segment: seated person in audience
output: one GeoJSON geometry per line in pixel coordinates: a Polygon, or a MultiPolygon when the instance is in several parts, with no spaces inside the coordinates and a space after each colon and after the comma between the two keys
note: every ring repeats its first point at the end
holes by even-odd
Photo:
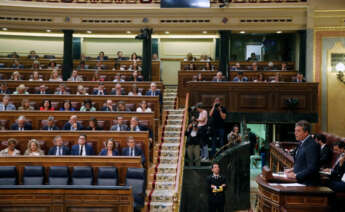
{"type": "Polygon", "coordinates": [[[122,88],[121,84],[117,83],[116,83],[114,91],[113,89],[111,94],[114,95],[126,95],[124,90],[122,88]]]}
{"type": "Polygon", "coordinates": [[[229,144],[237,144],[241,143],[242,139],[239,131],[239,128],[236,124],[233,128],[233,130],[229,133],[227,137],[228,143],[229,144]]]}
{"type": "Polygon", "coordinates": [[[68,147],[64,145],[63,144],[63,140],[61,136],[55,136],[53,140],[54,146],[49,149],[48,154],[49,155],[61,156],[64,155],[70,155],[70,151],[68,147]]]}
{"type": "Polygon", "coordinates": [[[83,105],[80,109],[80,111],[85,112],[92,112],[96,111],[96,109],[93,105],[92,107],[92,103],[91,99],[85,99],[83,105]]]}
{"type": "Polygon", "coordinates": [[[27,90],[26,86],[24,84],[20,84],[16,89],[17,90],[13,92],[13,94],[18,95],[29,94],[29,92],[27,90]]]}
{"type": "Polygon", "coordinates": [[[131,76],[129,81],[143,81],[143,79],[141,75],[139,75],[137,70],[135,70],[134,72],[133,70],[132,76],[131,76]]]}
{"type": "Polygon", "coordinates": [[[93,117],[91,117],[88,123],[88,126],[83,130],[96,131],[103,130],[98,124],[97,119],[93,117]]]}
{"type": "Polygon", "coordinates": [[[287,65],[286,63],[282,63],[281,66],[281,71],[287,71],[288,70],[287,65]]]}
{"type": "Polygon", "coordinates": [[[159,58],[157,53],[153,53],[155,54],[152,54],[152,61],[159,61],[159,58]]]}
{"type": "Polygon", "coordinates": [[[47,125],[42,128],[42,130],[54,131],[59,130],[60,130],[59,127],[58,128],[55,124],[55,120],[54,116],[49,116],[47,120],[47,125]]]}
{"type": "Polygon", "coordinates": [[[248,69],[254,71],[258,71],[258,67],[256,62],[253,62],[251,66],[250,65],[248,69]]]}
{"type": "Polygon", "coordinates": [[[328,183],[328,187],[334,191],[335,192],[345,192],[345,155],[342,155],[335,167],[332,169],[329,182],[328,183]]]}
{"type": "Polygon", "coordinates": [[[98,88],[96,90],[95,89],[93,94],[96,95],[107,95],[104,84],[103,82],[99,82],[98,84],[98,88]]]}
{"type": "Polygon", "coordinates": [[[64,106],[60,108],[60,111],[75,111],[75,108],[73,108],[70,100],[65,100],[63,105],[64,106]]]}
{"type": "Polygon", "coordinates": [[[143,100],[140,104],[138,108],[137,106],[136,112],[152,112],[151,108],[147,106],[147,104],[145,100],[143,100]]]}
{"type": "Polygon", "coordinates": [[[42,149],[41,148],[39,143],[38,140],[34,139],[31,139],[28,143],[27,148],[24,154],[24,155],[31,156],[41,156],[45,155],[42,149]]]}
{"type": "Polygon", "coordinates": [[[73,70],[73,71],[70,78],[69,77],[67,81],[74,82],[79,82],[83,81],[82,77],[78,75],[78,71],[77,70],[73,70]]]}
{"type": "Polygon", "coordinates": [[[11,92],[8,88],[7,84],[5,83],[1,83],[0,88],[0,94],[11,94],[11,92]]]}
{"type": "Polygon", "coordinates": [[[258,77],[253,81],[256,82],[266,82],[266,80],[264,80],[264,75],[261,73],[259,73],[258,77]]]}
{"type": "Polygon", "coordinates": [[[280,76],[279,72],[275,74],[274,79],[271,80],[271,82],[280,82],[280,76]]]}
{"type": "Polygon", "coordinates": [[[3,95],[2,102],[0,104],[0,111],[9,111],[16,110],[16,108],[13,104],[8,101],[10,101],[10,97],[9,95],[5,95],[4,97],[3,95]]]}
{"type": "Polygon", "coordinates": [[[102,107],[101,110],[103,111],[107,111],[112,112],[116,111],[116,107],[117,106],[113,105],[113,101],[110,99],[108,99],[105,104],[106,105],[102,107]]]}
{"type": "Polygon", "coordinates": [[[86,62],[88,59],[91,59],[84,54],[81,54],[80,61],[86,62]]]}
{"type": "Polygon", "coordinates": [[[32,130],[32,125],[28,123],[25,117],[26,116],[19,116],[15,123],[11,125],[11,130],[16,130],[21,131],[32,130]]]}
{"type": "Polygon", "coordinates": [[[321,168],[325,168],[329,166],[332,160],[332,153],[333,155],[332,147],[328,144],[327,143],[326,137],[322,134],[317,134],[314,136],[314,140],[320,145],[320,166],[321,168]]]}
{"type": "Polygon", "coordinates": [[[157,89],[157,84],[154,82],[153,81],[150,85],[150,89],[146,92],[146,96],[159,96],[159,100],[162,105],[162,95],[159,89],[157,89]]]}
{"type": "Polygon", "coordinates": [[[37,60],[39,57],[33,49],[32,52],[31,50],[29,56],[28,54],[28,59],[35,60],[37,60]]]}
{"type": "Polygon", "coordinates": [[[268,66],[264,69],[267,70],[275,70],[275,67],[273,62],[271,60],[269,63],[268,61],[268,66]]]}
{"type": "Polygon", "coordinates": [[[116,111],[121,112],[131,112],[129,108],[126,108],[125,102],[123,101],[119,101],[117,104],[116,111]]]}
{"type": "Polygon", "coordinates": [[[205,81],[203,78],[202,74],[200,73],[198,73],[197,77],[197,81],[201,82],[199,81],[205,81]]]}
{"type": "Polygon", "coordinates": [[[52,105],[50,100],[46,100],[48,99],[44,100],[43,100],[41,108],[40,106],[40,111],[54,111],[55,109],[52,105]]]}
{"type": "Polygon", "coordinates": [[[131,56],[130,60],[133,61],[140,61],[140,57],[139,59],[136,53],[137,52],[133,52],[131,55],[131,56]]]}
{"type": "Polygon", "coordinates": [[[51,70],[58,69],[57,65],[55,61],[50,61],[48,64],[47,69],[51,70]]]}
{"type": "Polygon", "coordinates": [[[72,115],[70,118],[70,120],[66,123],[65,124],[63,128],[63,130],[72,131],[78,131],[83,129],[83,127],[78,121],[78,117],[76,115],[72,115]]]}
{"type": "Polygon", "coordinates": [[[34,110],[34,107],[31,106],[29,100],[30,99],[24,98],[21,103],[21,106],[17,109],[20,110],[24,110],[22,111],[27,110],[29,111],[34,110]]]}
{"type": "Polygon", "coordinates": [[[255,53],[254,52],[250,54],[252,55],[246,60],[249,61],[257,61],[258,59],[255,53]]]}
{"type": "Polygon", "coordinates": [[[193,63],[189,63],[185,70],[191,71],[195,70],[194,64],[193,63]]]}
{"type": "Polygon", "coordinates": [[[49,81],[58,82],[59,82],[63,81],[61,77],[61,75],[60,77],[57,70],[53,70],[50,75],[49,81]]]}
{"type": "Polygon", "coordinates": [[[21,69],[25,68],[23,67],[25,66],[21,64],[18,59],[15,59],[12,65],[12,68],[21,69]]]}
{"type": "Polygon", "coordinates": [[[104,156],[115,156],[119,155],[118,151],[115,148],[115,141],[114,143],[113,139],[108,139],[105,143],[105,148],[103,148],[99,154],[99,155],[104,156]]]}
{"type": "Polygon", "coordinates": [[[56,93],[55,91],[55,94],[64,95],[69,95],[70,94],[66,89],[66,88],[65,84],[59,84],[59,88],[58,86],[56,93]]]}
{"type": "Polygon", "coordinates": [[[237,74],[233,79],[234,82],[247,82],[248,80],[249,79],[245,76],[243,76],[243,72],[237,72],[237,74]]]}
{"type": "Polygon", "coordinates": [[[102,61],[98,60],[96,63],[95,70],[96,68],[98,72],[99,71],[107,68],[106,67],[105,65],[104,65],[102,61]]]}
{"type": "Polygon", "coordinates": [[[48,89],[47,91],[47,87],[43,84],[41,84],[38,91],[35,92],[35,94],[43,94],[41,95],[47,94],[51,94],[51,93],[48,89]]]}
{"type": "Polygon", "coordinates": [[[206,55],[208,54],[201,54],[200,57],[200,62],[210,62],[210,58],[206,55]]]}
{"type": "Polygon", "coordinates": [[[241,66],[239,62],[236,62],[234,66],[231,67],[232,72],[233,71],[237,71],[241,70],[241,66]]]}
{"type": "MultiPolygon", "coordinates": [[[[333,146],[333,154],[336,155],[336,159],[334,164],[332,164],[332,168],[335,168],[336,166],[344,155],[345,155],[345,143],[340,141],[338,142],[336,142],[333,146]]],[[[329,171],[329,169],[327,170],[326,168],[326,171],[329,171]]]]}
{"type": "Polygon", "coordinates": [[[120,61],[127,60],[127,58],[123,57],[123,52],[122,51],[118,51],[117,54],[117,56],[116,61],[120,61]]]}
{"type": "Polygon", "coordinates": [[[121,79],[121,75],[118,73],[117,73],[114,78],[113,82],[125,82],[125,80],[121,79]]]}
{"type": "Polygon", "coordinates": [[[90,95],[86,92],[86,88],[82,85],[78,85],[76,95],[90,95]]]}
{"type": "Polygon", "coordinates": [[[129,131],[129,127],[124,123],[124,120],[122,116],[118,116],[116,119],[116,122],[118,122],[114,125],[112,125],[110,130],[113,131],[129,131]]]}
{"type": "Polygon", "coordinates": [[[73,145],[71,151],[71,155],[79,155],[81,156],[94,155],[94,151],[91,145],[87,144],[86,145],[87,136],[84,134],[80,134],[78,140],[78,144],[73,145]]]}
{"type": "Polygon", "coordinates": [[[197,78],[198,76],[197,75],[193,75],[192,81],[196,81],[194,82],[198,81],[197,78]]]}
{"type": "Polygon", "coordinates": [[[86,61],[82,60],[81,60],[77,68],[77,70],[84,70],[88,69],[88,65],[86,65],[86,61]]]}
{"type": "Polygon", "coordinates": [[[205,65],[205,67],[201,70],[206,71],[214,71],[214,67],[212,66],[211,62],[207,62],[205,65]]]}
{"type": "Polygon", "coordinates": [[[97,56],[97,60],[101,61],[108,60],[108,59],[107,55],[106,57],[103,51],[99,52],[99,55],[97,56]]]}
{"type": "Polygon", "coordinates": [[[218,72],[217,73],[213,80],[211,81],[216,82],[220,82],[225,81],[223,77],[222,71],[221,73],[220,71],[218,72]]]}
{"type": "Polygon", "coordinates": [[[21,154],[19,150],[15,148],[17,144],[17,140],[13,138],[11,138],[7,140],[8,147],[0,151],[0,156],[17,156],[21,154]]]}
{"type": "Polygon", "coordinates": [[[131,66],[130,64],[130,68],[129,66],[128,71],[135,71],[136,70],[141,71],[141,67],[139,66],[138,65],[136,61],[134,61],[133,61],[131,66]]]}
{"type": "Polygon", "coordinates": [[[10,53],[12,54],[8,54],[8,58],[19,58],[19,55],[15,52],[10,53]]]}
{"type": "Polygon", "coordinates": [[[104,77],[101,77],[100,73],[98,72],[100,71],[95,71],[95,72],[92,78],[92,81],[104,81],[104,77]]]}
{"type": "Polygon", "coordinates": [[[34,60],[32,64],[32,69],[35,70],[40,70],[41,68],[40,62],[38,60],[34,60]]]}
{"type": "Polygon", "coordinates": [[[306,81],[304,78],[302,73],[297,73],[295,82],[299,83],[303,82],[307,82],[306,81]]]}
{"type": "Polygon", "coordinates": [[[125,65],[120,65],[120,69],[119,67],[120,71],[126,71],[127,70],[127,66],[125,65]]]}
{"type": "Polygon", "coordinates": [[[149,131],[149,141],[152,142],[152,130],[147,127],[143,125],[140,125],[139,123],[139,119],[135,116],[131,118],[130,123],[129,131],[149,131]]]}
{"type": "Polygon", "coordinates": [[[196,60],[193,56],[194,55],[190,52],[189,52],[184,60],[184,61],[193,62],[196,60]]]}
{"type": "Polygon", "coordinates": [[[12,73],[10,80],[12,80],[16,81],[21,80],[21,76],[19,72],[17,71],[16,71],[12,73]]]}
{"type": "Polygon", "coordinates": [[[129,136],[127,140],[127,145],[128,147],[122,149],[122,155],[125,156],[141,156],[142,165],[143,164],[145,164],[145,157],[144,153],[140,148],[135,145],[135,138],[134,140],[133,136],[129,136]]]}
{"type": "Polygon", "coordinates": [[[136,84],[132,84],[132,88],[130,92],[129,91],[128,96],[142,96],[142,94],[141,90],[138,89],[136,84]]]}
{"type": "Polygon", "coordinates": [[[120,70],[120,63],[116,62],[115,61],[114,65],[113,69],[111,70],[116,71],[120,70]]]}

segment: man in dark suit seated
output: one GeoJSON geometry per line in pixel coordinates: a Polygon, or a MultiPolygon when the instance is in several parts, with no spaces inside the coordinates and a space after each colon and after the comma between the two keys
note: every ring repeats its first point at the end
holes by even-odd
{"type": "Polygon", "coordinates": [[[41,95],[47,94],[51,94],[51,93],[48,89],[47,91],[47,87],[43,84],[41,86],[40,84],[39,90],[34,93],[37,94],[43,94],[41,95]]]}
{"type": "Polygon", "coordinates": [[[297,180],[298,183],[309,185],[318,185],[319,183],[320,156],[320,147],[314,140],[310,135],[311,127],[310,123],[303,120],[296,123],[295,128],[295,134],[296,140],[300,142],[299,146],[297,147],[294,159],[294,164],[293,168],[285,171],[288,178],[293,180],[297,180]]]}
{"type": "Polygon", "coordinates": [[[87,136],[83,134],[80,134],[78,140],[78,144],[73,145],[71,151],[71,155],[77,155],[81,156],[94,155],[94,151],[91,145],[86,144],[87,136]]]}
{"type": "Polygon", "coordinates": [[[107,95],[106,91],[105,90],[104,83],[103,82],[99,82],[97,90],[95,90],[93,94],[96,95],[107,95]]]}
{"type": "Polygon", "coordinates": [[[328,185],[333,191],[338,192],[345,192],[345,155],[342,155],[342,156],[339,161],[331,172],[330,180],[328,184],[328,185]]]}
{"type": "Polygon", "coordinates": [[[122,149],[122,155],[125,156],[141,156],[142,165],[143,164],[145,164],[145,157],[144,153],[140,148],[135,145],[135,141],[133,137],[131,136],[129,136],[127,140],[127,143],[128,147],[122,149]]]}
{"type": "Polygon", "coordinates": [[[125,124],[122,116],[118,116],[117,119],[117,124],[113,125],[112,124],[111,131],[129,131],[129,127],[125,124]]]}
{"type": "Polygon", "coordinates": [[[215,82],[220,82],[225,81],[223,77],[223,76],[222,72],[218,71],[220,72],[217,72],[216,76],[214,77],[212,81],[215,82]]]}
{"type": "Polygon", "coordinates": [[[150,85],[150,90],[147,91],[146,96],[159,96],[159,101],[162,106],[162,95],[159,89],[157,89],[157,86],[155,82],[152,82],[150,85]]]}
{"type": "Polygon", "coordinates": [[[8,90],[8,87],[6,83],[1,83],[0,88],[0,94],[11,94],[11,92],[12,91],[8,90]]]}
{"type": "Polygon", "coordinates": [[[70,153],[70,151],[68,147],[64,145],[63,144],[63,140],[61,136],[56,136],[53,141],[53,144],[54,142],[55,146],[51,147],[48,152],[48,155],[57,155],[55,156],[69,155],[70,153]]]}
{"type": "Polygon", "coordinates": [[[48,121],[46,126],[43,127],[42,130],[46,130],[51,131],[60,130],[55,124],[55,120],[54,116],[49,116],[47,121],[48,121]]]}
{"type": "Polygon", "coordinates": [[[63,128],[63,130],[73,131],[82,130],[83,128],[83,126],[79,123],[77,121],[78,119],[76,115],[72,115],[70,118],[70,120],[66,123],[65,124],[63,128]]]}
{"type": "Polygon", "coordinates": [[[1,103],[0,101],[0,111],[9,111],[16,110],[15,104],[14,106],[13,104],[9,102],[10,100],[10,96],[6,94],[6,95],[3,96],[2,101],[1,103]]]}
{"type": "Polygon", "coordinates": [[[315,136],[315,140],[320,146],[321,147],[320,152],[320,166],[321,168],[325,168],[330,166],[332,160],[332,156],[333,152],[332,151],[332,147],[328,144],[327,143],[326,137],[322,134],[316,134],[315,136]]]}
{"type": "Polygon", "coordinates": [[[16,122],[17,123],[15,123],[11,126],[11,130],[25,131],[26,130],[32,130],[32,125],[28,123],[27,122],[27,121],[25,117],[26,116],[19,116],[16,122]]]}
{"type": "Polygon", "coordinates": [[[149,131],[149,141],[152,142],[152,136],[153,138],[152,130],[147,127],[143,125],[140,125],[139,123],[139,119],[135,116],[131,118],[130,124],[129,131],[135,131],[139,132],[140,131],[149,131]]]}
{"type": "Polygon", "coordinates": [[[116,111],[116,107],[117,106],[113,105],[113,101],[110,99],[109,98],[106,102],[106,105],[101,108],[102,111],[107,111],[112,112],[116,111]]]}
{"type": "Polygon", "coordinates": [[[112,90],[111,94],[114,95],[126,95],[126,93],[122,88],[122,87],[120,83],[116,83],[114,90],[112,90]]]}
{"type": "Polygon", "coordinates": [[[143,79],[141,75],[139,77],[138,72],[136,69],[134,72],[133,70],[132,76],[131,76],[129,81],[143,81],[143,79]]]}

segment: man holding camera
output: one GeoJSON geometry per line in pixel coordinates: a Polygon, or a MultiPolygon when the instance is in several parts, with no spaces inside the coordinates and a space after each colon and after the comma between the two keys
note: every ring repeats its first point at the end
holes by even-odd
{"type": "Polygon", "coordinates": [[[216,152],[217,143],[216,142],[218,136],[219,140],[220,147],[224,146],[225,128],[226,110],[221,104],[220,98],[216,97],[214,101],[212,108],[209,113],[209,115],[212,119],[212,126],[213,130],[212,143],[211,157],[213,157],[216,152]]]}

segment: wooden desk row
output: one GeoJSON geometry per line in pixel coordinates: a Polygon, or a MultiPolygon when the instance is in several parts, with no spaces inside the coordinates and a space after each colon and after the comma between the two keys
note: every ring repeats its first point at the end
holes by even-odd
{"type": "MultiPolygon", "coordinates": [[[[64,101],[68,100],[71,101],[73,106],[77,109],[82,105],[85,99],[91,99],[94,105],[99,112],[108,99],[112,100],[114,104],[118,103],[119,101],[123,101],[127,105],[134,108],[134,112],[136,108],[142,101],[146,101],[151,108],[154,114],[155,119],[160,119],[160,108],[159,97],[145,96],[118,96],[104,95],[106,96],[90,95],[85,96],[77,95],[52,95],[47,94],[43,95],[37,94],[31,94],[29,95],[10,95],[10,101],[15,105],[18,110],[19,105],[20,106],[23,99],[27,99],[30,101],[30,105],[37,109],[42,105],[43,100],[50,100],[53,106],[56,106],[56,110],[63,106],[64,101]]],[[[0,94],[0,100],[5,95],[0,94]]]]}
{"type": "MultiPolygon", "coordinates": [[[[282,82],[276,83],[252,82],[241,83],[235,82],[187,82],[187,90],[190,94],[190,104],[194,105],[199,102],[204,102],[206,108],[210,108],[212,103],[216,97],[219,97],[226,108],[228,112],[251,113],[272,112],[281,112],[285,113],[292,109],[296,113],[300,113],[317,114],[318,83],[286,83],[282,82]],[[297,104],[292,106],[289,102],[289,100],[296,100],[297,104]]],[[[183,102],[180,98],[178,102],[183,102]]]]}
{"type": "MultiPolygon", "coordinates": [[[[133,71],[125,71],[115,70],[117,71],[109,70],[99,70],[101,71],[86,69],[84,70],[78,70],[78,75],[82,77],[84,81],[93,81],[93,78],[96,72],[98,72],[100,77],[104,79],[104,81],[113,81],[115,76],[118,74],[125,77],[126,81],[130,81],[131,77],[132,77],[133,71]]],[[[5,80],[10,80],[12,74],[16,71],[18,71],[22,78],[20,79],[24,80],[28,80],[31,79],[34,71],[33,69],[0,69],[0,79],[5,80]]],[[[39,69],[41,70],[37,70],[39,74],[42,79],[48,81],[50,78],[51,74],[53,70],[49,69],[39,69]]],[[[62,75],[62,71],[63,70],[59,69],[57,70],[60,76],[62,75]]],[[[141,71],[138,71],[138,75],[142,75],[141,71]]]]}
{"type": "MultiPolygon", "coordinates": [[[[110,60],[106,60],[101,63],[109,69],[115,68],[115,64],[119,64],[120,66],[124,66],[128,67],[133,64],[133,61],[126,60],[120,61],[110,60]]],[[[160,79],[160,61],[152,61],[152,80],[155,81],[159,81],[160,79]]],[[[54,61],[58,64],[63,64],[62,59],[38,59],[41,65],[48,66],[49,62],[54,61]]],[[[12,65],[15,59],[11,58],[0,58],[0,63],[3,63],[5,67],[12,67],[12,65]]],[[[25,58],[27,59],[19,59],[20,63],[26,68],[31,68],[33,64],[33,60],[29,59],[25,58]]],[[[98,60],[87,60],[85,65],[88,65],[92,67],[96,67],[97,61],[98,60]]],[[[73,64],[74,68],[78,67],[80,63],[80,60],[73,60],[73,64]]],[[[141,66],[142,62],[143,61],[137,61],[137,66],[141,66]]]]}
{"type": "MultiPolygon", "coordinates": [[[[44,85],[51,91],[55,91],[57,87],[61,84],[64,84],[68,89],[70,93],[75,94],[77,91],[77,87],[80,85],[91,88],[90,92],[91,90],[92,92],[92,88],[97,88],[99,83],[99,82],[86,81],[80,82],[68,82],[64,81],[62,82],[40,81],[33,81],[19,80],[15,81],[11,80],[2,80],[0,83],[6,83],[10,91],[15,91],[17,87],[21,84],[23,84],[27,87],[30,92],[30,93],[34,93],[36,88],[38,89],[40,85],[44,85]]],[[[144,95],[150,88],[150,84],[153,82],[121,82],[119,83],[126,92],[127,93],[132,90],[133,83],[134,84],[136,84],[137,88],[142,88],[144,91],[144,95]]],[[[115,82],[103,82],[105,88],[107,92],[111,92],[112,88],[114,88],[116,84],[115,82]]],[[[159,82],[155,82],[157,86],[157,89],[160,89],[162,94],[164,90],[164,86],[162,82],[158,81],[159,82]]]]}
{"type": "MultiPolygon", "coordinates": [[[[180,66],[181,70],[185,70],[186,69],[184,68],[189,66],[189,64],[193,64],[195,69],[201,70],[207,65],[205,64],[209,62],[193,61],[182,61],[180,66]]],[[[252,66],[252,65],[254,61],[233,61],[229,62],[229,67],[235,66],[237,62],[238,63],[239,63],[241,67],[245,67],[252,66]]],[[[275,67],[281,67],[284,62],[287,65],[288,70],[294,70],[295,66],[295,63],[293,62],[285,62],[272,61],[275,67]]],[[[263,67],[268,67],[268,64],[271,62],[257,61],[256,63],[258,68],[261,69],[263,69],[263,67]]],[[[219,62],[217,61],[210,61],[211,65],[215,67],[215,70],[217,70],[219,65],[219,62]]]]}
{"type": "Polygon", "coordinates": [[[73,211],[77,212],[92,211],[105,211],[128,212],[133,212],[133,202],[132,189],[126,186],[116,187],[92,187],[92,186],[85,188],[77,187],[51,186],[51,188],[35,186],[19,186],[15,187],[9,186],[0,186],[0,211],[32,212],[44,211],[48,212],[60,212],[73,211]]]}
{"type": "Polygon", "coordinates": [[[146,167],[149,167],[150,163],[149,140],[149,135],[147,131],[143,132],[121,132],[99,131],[81,131],[77,132],[65,131],[40,131],[34,130],[32,131],[1,131],[0,136],[1,145],[0,146],[0,150],[1,150],[7,147],[7,140],[10,138],[15,138],[18,142],[17,146],[16,148],[21,151],[21,154],[24,154],[27,147],[28,141],[31,139],[37,139],[41,146],[42,150],[47,154],[49,149],[54,146],[53,140],[55,136],[61,136],[64,142],[64,145],[68,146],[71,150],[72,145],[77,144],[79,135],[83,134],[87,134],[87,143],[91,144],[97,156],[105,146],[106,141],[111,138],[116,142],[118,146],[116,147],[120,155],[123,148],[127,147],[127,139],[129,136],[133,136],[137,145],[142,149],[145,155],[146,161],[146,167]]]}

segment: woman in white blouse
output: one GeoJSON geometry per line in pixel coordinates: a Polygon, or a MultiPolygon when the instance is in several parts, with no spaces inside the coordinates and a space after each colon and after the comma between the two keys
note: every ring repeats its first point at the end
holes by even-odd
{"type": "Polygon", "coordinates": [[[151,108],[148,107],[146,102],[147,101],[143,100],[140,105],[136,110],[136,112],[152,112],[151,108]]]}
{"type": "Polygon", "coordinates": [[[15,148],[17,144],[17,142],[14,138],[10,138],[8,141],[8,146],[7,148],[0,151],[0,156],[15,156],[20,155],[20,151],[17,149],[15,149],[15,148]]]}
{"type": "Polygon", "coordinates": [[[44,153],[41,149],[39,143],[36,139],[31,139],[28,143],[27,149],[24,154],[24,155],[33,156],[40,156],[44,155],[44,153]]]}

